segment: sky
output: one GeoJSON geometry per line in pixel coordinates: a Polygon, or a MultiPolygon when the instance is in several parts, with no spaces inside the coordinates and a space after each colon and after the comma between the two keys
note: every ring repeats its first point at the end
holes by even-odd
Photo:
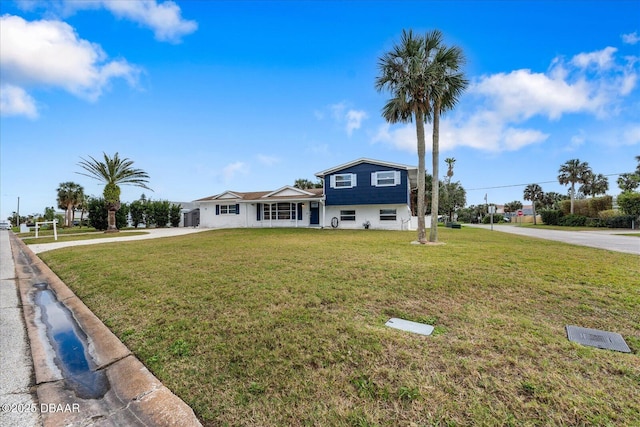
{"type": "MultiPolygon", "coordinates": [[[[399,41],[404,28],[421,34],[439,28],[447,46],[458,45],[465,54],[464,72],[470,84],[455,108],[442,117],[440,132],[440,176],[446,171],[445,158],[455,157],[454,177],[467,191],[467,204],[504,203],[523,199],[524,185],[538,182],[544,191],[567,192],[557,181],[558,168],[570,158],[588,162],[594,172],[608,175],[611,196],[619,193],[616,174],[635,171],[640,146],[640,1],[593,1],[205,1],[118,0],[74,1],[0,1],[0,218],[5,219],[19,207],[21,216],[44,212],[45,207],[56,206],[57,187],[67,180],[81,184],[88,195],[101,196],[103,188],[99,181],[81,175],[80,160],[118,153],[149,174],[151,191],[123,185],[121,199],[129,203],[144,194],[150,199],[187,202],[223,192],[276,190],[301,178],[316,181],[315,173],[362,157],[417,166],[415,123],[388,125],[380,113],[390,93],[375,91],[379,58],[399,41]]],[[[431,171],[431,125],[427,125],[427,172],[431,171]]]]}

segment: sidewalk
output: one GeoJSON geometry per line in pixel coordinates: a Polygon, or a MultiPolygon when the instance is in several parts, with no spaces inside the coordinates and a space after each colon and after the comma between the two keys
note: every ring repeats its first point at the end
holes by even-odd
{"type": "MultiPolygon", "coordinates": [[[[510,225],[494,224],[492,228],[496,231],[527,236],[532,237],[563,242],[571,244],[585,246],[613,251],[640,255],[640,237],[620,235],[625,230],[610,229],[594,231],[572,231],[541,229],[543,228],[522,227],[515,225],[510,225]]],[[[479,228],[490,229],[491,225],[467,224],[463,224],[466,226],[479,228]]],[[[638,234],[638,231],[626,230],[626,233],[638,234]]]]}
{"type": "Polygon", "coordinates": [[[0,418],[0,426],[12,426],[29,427],[42,425],[39,411],[33,409],[37,409],[37,400],[35,394],[35,381],[30,349],[27,339],[21,304],[17,287],[17,280],[8,231],[2,230],[0,234],[0,403],[1,407],[0,418]]]}
{"type": "MultiPolygon", "coordinates": [[[[0,290],[1,311],[0,372],[0,426],[30,427],[34,426],[55,427],[62,426],[201,426],[191,408],[161,383],[39,258],[23,242],[10,232],[2,230],[0,234],[0,262],[2,278],[0,290]],[[76,355],[91,358],[92,371],[106,379],[106,386],[99,396],[81,397],[71,385],[87,377],[68,376],[58,363],[60,361],[58,351],[77,352],[76,346],[62,351],[48,339],[48,328],[60,326],[59,319],[48,323],[41,306],[35,303],[40,288],[44,283],[59,305],[70,312],[69,321],[75,322],[85,336],[79,348],[86,350],[76,355]]],[[[204,231],[196,228],[148,230],[149,234],[125,237],[122,232],[118,237],[37,245],[39,252],[66,246],[166,237],[204,231]]]]}

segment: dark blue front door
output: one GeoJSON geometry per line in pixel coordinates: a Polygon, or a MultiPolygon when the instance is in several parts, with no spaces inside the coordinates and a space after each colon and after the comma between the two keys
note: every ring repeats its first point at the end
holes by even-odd
{"type": "Polygon", "coordinates": [[[310,205],[310,225],[319,225],[319,215],[320,217],[319,210],[319,202],[311,202],[310,205]]]}

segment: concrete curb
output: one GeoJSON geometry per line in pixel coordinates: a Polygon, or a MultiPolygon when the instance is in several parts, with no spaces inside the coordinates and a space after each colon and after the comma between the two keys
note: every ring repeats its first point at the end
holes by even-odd
{"type": "Polygon", "coordinates": [[[12,234],[12,250],[16,268],[17,281],[34,364],[37,393],[44,427],[53,426],[201,426],[192,409],[160,382],[130,351],[47,266],[16,236],[12,234]],[[54,360],[54,353],[46,335],[45,327],[40,318],[40,309],[34,302],[34,285],[38,283],[47,283],[59,301],[69,309],[77,323],[87,336],[89,352],[99,370],[105,371],[111,387],[101,399],[81,399],[67,385],[54,360]]]}

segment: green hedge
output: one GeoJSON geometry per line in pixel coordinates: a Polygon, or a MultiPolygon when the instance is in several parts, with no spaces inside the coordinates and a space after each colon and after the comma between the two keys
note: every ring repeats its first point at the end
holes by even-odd
{"type": "Polygon", "coordinates": [[[563,212],[559,210],[546,209],[540,212],[541,218],[544,224],[549,225],[559,225],[560,220],[563,216],[563,212]]]}

